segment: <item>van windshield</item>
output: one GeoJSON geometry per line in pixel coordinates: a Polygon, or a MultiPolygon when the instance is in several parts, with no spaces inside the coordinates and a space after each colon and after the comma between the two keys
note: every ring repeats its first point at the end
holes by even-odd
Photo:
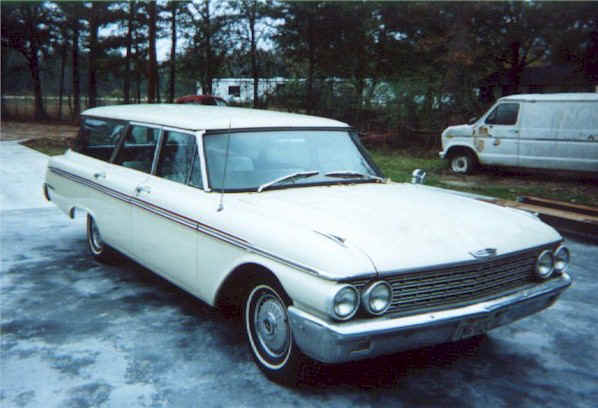
{"type": "Polygon", "coordinates": [[[211,189],[233,192],[240,191],[261,191],[266,188],[280,188],[353,182],[377,182],[382,175],[359,143],[356,136],[346,129],[337,130],[263,130],[209,134],[204,135],[204,150],[206,161],[208,178],[211,189]]]}

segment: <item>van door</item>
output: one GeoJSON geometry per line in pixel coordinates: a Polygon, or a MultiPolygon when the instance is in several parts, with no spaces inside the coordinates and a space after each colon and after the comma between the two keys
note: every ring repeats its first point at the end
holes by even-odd
{"type": "Polygon", "coordinates": [[[518,124],[520,104],[513,102],[505,102],[497,104],[493,109],[491,109],[474,131],[474,145],[481,163],[484,164],[496,165],[517,166],[518,162],[519,129],[518,124]]]}
{"type": "Polygon", "coordinates": [[[567,101],[545,101],[526,104],[524,110],[521,123],[520,144],[520,165],[525,167],[569,170],[598,171],[598,144],[593,141],[594,135],[598,136],[598,120],[594,117],[598,115],[598,106],[597,102],[567,101]]]}

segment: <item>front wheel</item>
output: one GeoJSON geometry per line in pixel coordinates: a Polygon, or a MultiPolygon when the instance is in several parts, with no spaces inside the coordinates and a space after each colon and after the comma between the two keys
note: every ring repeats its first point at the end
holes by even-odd
{"type": "Polygon", "coordinates": [[[462,151],[455,153],[450,156],[450,167],[452,171],[457,174],[470,174],[474,170],[475,164],[475,159],[471,153],[466,151],[462,151]]]}
{"type": "Polygon", "coordinates": [[[277,382],[287,384],[295,384],[300,378],[302,366],[306,363],[307,359],[296,346],[293,340],[292,332],[288,317],[287,310],[289,303],[283,290],[276,282],[267,280],[252,287],[245,301],[243,313],[245,328],[255,361],[260,369],[271,379],[277,382]]]}

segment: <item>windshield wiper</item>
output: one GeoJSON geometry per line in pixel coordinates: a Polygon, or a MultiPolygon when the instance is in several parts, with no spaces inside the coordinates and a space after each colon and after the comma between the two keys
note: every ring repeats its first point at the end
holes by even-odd
{"type": "Polygon", "coordinates": [[[280,182],[288,180],[292,180],[298,178],[306,178],[314,176],[319,174],[319,171],[306,171],[302,172],[297,172],[286,175],[273,180],[269,182],[263,184],[258,187],[257,192],[261,192],[265,189],[280,182]]]}
{"type": "Polygon", "coordinates": [[[332,171],[334,172],[329,172],[324,175],[329,177],[348,178],[356,178],[354,177],[363,178],[368,178],[373,179],[379,181],[384,181],[383,177],[376,176],[369,174],[361,173],[353,171],[332,171]]]}

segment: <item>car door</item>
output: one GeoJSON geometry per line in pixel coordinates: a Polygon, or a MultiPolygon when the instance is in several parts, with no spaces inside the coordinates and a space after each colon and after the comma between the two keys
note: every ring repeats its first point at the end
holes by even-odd
{"type": "Polygon", "coordinates": [[[110,238],[106,237],[106,242],[128,255],[133,256],[134,238],[132,231],[132,218],[136,212],[141,211],[135,202],[135,198],[139,195],[151,171],[156,154],[159,138],[160,128],[148,125],[131,123],[128,128],[124,140],[113,159],[113,163],[106,169],[105,184],[110,190],[111,194],[119,200],[119,205],[104,209],[105,213],[109,211],[108,227],[110,238]]]}
{"type": "Polygon", "coordinates": [[[165,129],[162,138],[161,147],[154,174],[148,177],[137,196],[138,203],[142,209],[133,212],[133,229],[135,250],[135,257],[152,270],[191,292],[195,292],[197,285],[197,247],[198,243],[197,218],[202,212],[203,197],[206,193],[202,191],[201,168],[195,134],[184,131],[165,129]]]}
{"type": "Polygon", "coordinates": [[[77,193],[76,199],[80,207],[87,209],[94,218],[99,227],[103,241],[119,249],[123,232],[120,227],[123,223],[119,218],[127,212],[128,204],[119,193],[110,187],[120,178],[113,170],[110,160],[122,141],[121,139],[127,126],[126,122],[103,118],[89,117],[83,116],[79,135],[73,148],[76,152],[82,155],[80,160],[70,161],[75,165],[80,165],[74,172],[86,180],[84,187],[86,191],[77,193]]]}
{"type": "Polygon", "coordinates": [[[518,165],[519,132],[518,121],[520,104],[513,102],[503,102],[498,104],[492,109],[489,112],[474,131],[474,145],[478,153],[480,160],[483,164],[514,166],[518,165]]]}

